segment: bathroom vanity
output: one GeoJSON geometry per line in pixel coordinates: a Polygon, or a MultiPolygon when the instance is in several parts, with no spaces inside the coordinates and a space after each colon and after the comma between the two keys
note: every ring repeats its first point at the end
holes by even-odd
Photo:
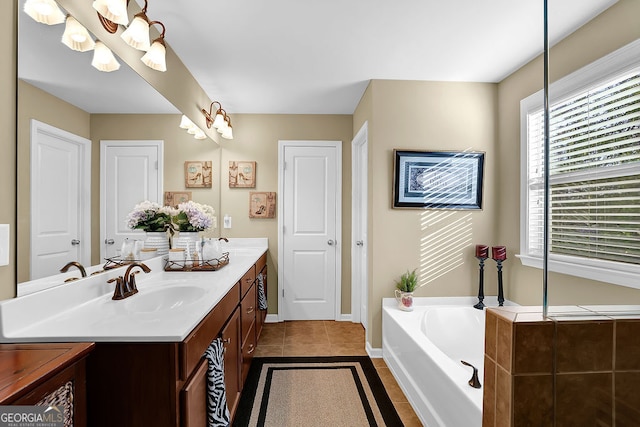
{"type": "Polygon", "coordinates": [[[103,274],[67,285],[0,303],[1,341],[6,342],[29,342],[86,341],[95,342],[95,347],[87,360],[87,410],[88,426],[206,426],[207,361],[202,357],[210,343],[219,336],[224,342],[225,382],[229,411],[234,415],[266,314],[265,310],[258,310],[257,276],[261,273],[266,276],[266,239],[247,239],[252,245],[230,245],[229,264],[217,271],[203,272],[164,271],[162,259],[158,257],[145,263],[153,270],[148,274],[137,274],[138,293],[121,301],[112,301],[113,286],[106,281],[124,273],[123,269],[110,270],[103,274]],[[42,316],[36,322],[23,315],[15,304],[29,304],[32,310],[40,310],[42,316]],[[56,309],[51,309],[52,301],[62,304],[56,309]]]}

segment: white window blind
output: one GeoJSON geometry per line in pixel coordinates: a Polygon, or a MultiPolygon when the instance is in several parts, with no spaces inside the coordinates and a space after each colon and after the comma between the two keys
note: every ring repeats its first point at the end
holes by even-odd
{"type": "MultiPolygon", "coordinates": [[[[550,215],[550,253],[634,264],[640,264],[640,66],[601,83],[580,91],[550,105],[550,215]]],[[[528,253],[534,255],[543,253],[544,162],[544,117],[541,109],[530,113],[527,118],[528,136],[528,253]]]]}

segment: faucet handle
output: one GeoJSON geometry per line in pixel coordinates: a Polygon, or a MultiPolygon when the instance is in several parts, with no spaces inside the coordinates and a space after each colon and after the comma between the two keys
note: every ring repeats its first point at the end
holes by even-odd
{"type": "Polygon", "coordinates": [[[119,276],[108,280],[107,283],[111,283],[116,282],[114,293],[112,297],[112,300],[120,300],[126,298],[126,293],[124,280],[122,276],[119,276]]]}

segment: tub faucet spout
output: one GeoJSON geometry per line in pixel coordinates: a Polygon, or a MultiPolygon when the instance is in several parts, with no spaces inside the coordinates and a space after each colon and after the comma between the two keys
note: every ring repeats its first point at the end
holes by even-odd
{"type": "Polygon", "coordinates": [[[472,368],[473,368],[473,372],[472,377],[468,382],[468,384],[472,387],[477,389],[481,388],[481,384],[478,377],[478,370],[476,367],[469,363],[461,359],[461,363],[472,368]]]}

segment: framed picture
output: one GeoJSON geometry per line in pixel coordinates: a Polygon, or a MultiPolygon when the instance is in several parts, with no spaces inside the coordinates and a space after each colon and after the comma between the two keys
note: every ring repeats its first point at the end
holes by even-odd
{"type": "Polygon", "coordinates": [[[256,161],[229,161],[229,188],[255,188],[256,184],[255,176],[256,168],[256,161]]]}
{"type": "Polygon", "coordinates": [[[184,165],[185,171],[185,188],[212,188],[212,161],[186,161],[184,165]]]}
{"type": "Polygon", "coordinates": [[[249,211],[249,218],[275,218],[276,202],[276,192],[250,192],[249,211]]]}
{"type": "Polygon", "coordinates": [[[393,208],[465,209],[477,210],[482,209],[483,173],[485,153],[464,151],[456,152],[424,151],[414,151],[394,150],[393,208]]]}
{"type": "Polygon", "coordinates": [[[174,207],[181,203],[186,202],[192,200],[192,192],[183,191],[181,192],[164,192],[164,206],[170,206],[174,207]]]}

